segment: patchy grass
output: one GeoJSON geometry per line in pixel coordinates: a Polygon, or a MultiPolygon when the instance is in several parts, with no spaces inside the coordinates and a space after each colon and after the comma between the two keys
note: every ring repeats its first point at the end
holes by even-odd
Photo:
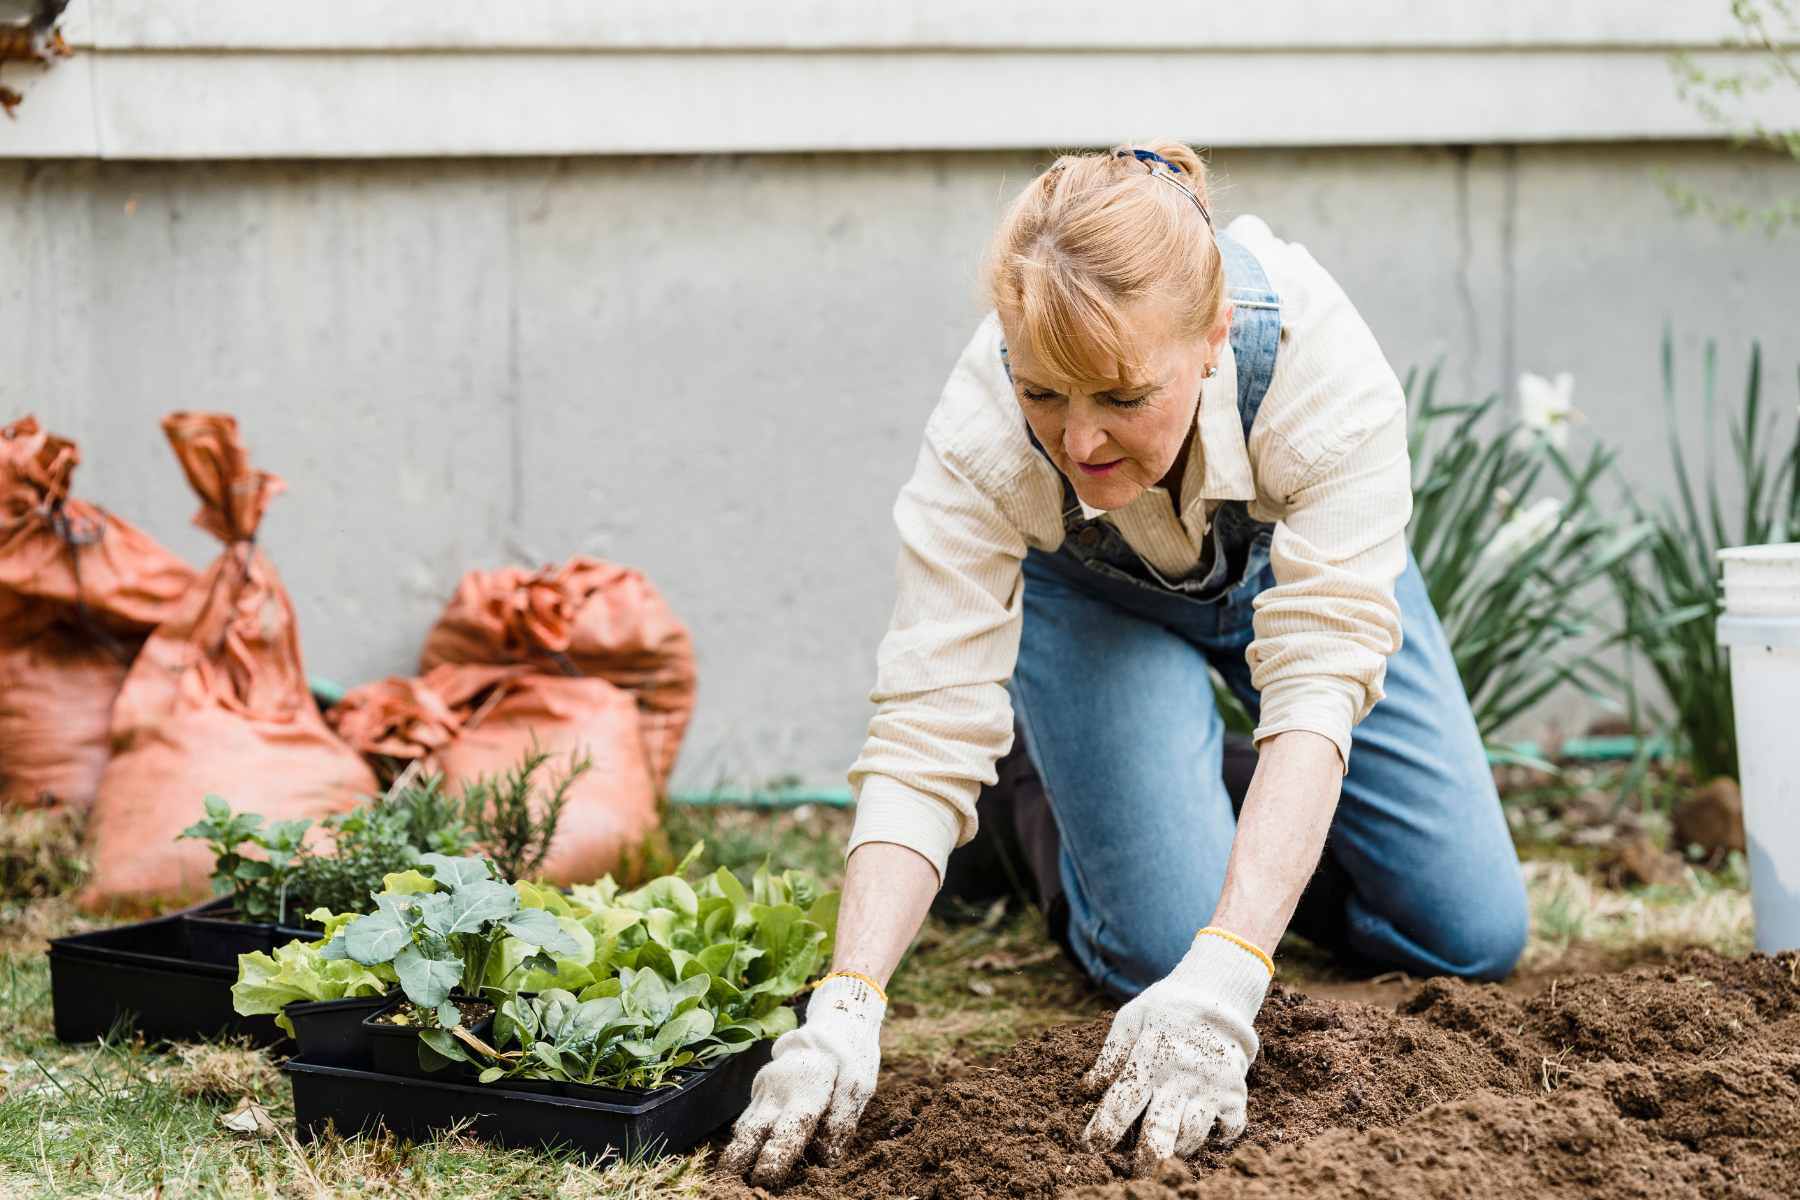
{"type": "MultiPolygon", "coordinates": [[[[78,1047],[53,1040],[45,941],[85,925],[63,895],[0,902],[0,1195],[11,1197],[444,1197],[450,1200],[689,1197],[703,1195],[707,1151],[655,1161],[589,1163],[564,1155],[499,1150],[450,1134],[414,1145],[389,1137],[331,1137],[305,1147],[292,1140],[292,1105],[286,1081],[267,1054],[226,1043],[153,1049],[128,1038],[78,1047]],[[247,1100],[269,1116],[261,1134],[235,1132],[221,1123],[247,1100]]],[[[883,1042],[887,1062],[981,1058],[1049,1025],[1092,1017],[1110,1007],[1046,938],[1036,912],[1000,904],[958,924],[932,918],[894,978],[883,1042]]],[[[1749,948],[1750,922],[1741,858],[1717,873],[1688,869],[1684,883],[1623,891],[1603,887],[1586,851],[1527,863],[1534,926],[1525,966],[1534,968],[1597,952],[1619,962],[1700,942],[1734,954],[1749,948]]],[[[668,843],[676,854],[704,839],[704,865],[750,870],[766,856],[840,880],[849,813],[817,806],[772,814],[735,809],[677,809],[669,814],[668,843]]],[[[1297,987],[1338,977],[1327,960],[1292,942],[1283,948],[1282,977],[1297,987]]]]}
{"type": "Polygon", "coordinates": [[[1734,853],[1723,870],[1711,873],[1688,866],[1682,883],[1617,890],[1598,885],[1593,877],[1560,860],[1525,862],[1525,870],[1532,915],[1532,933],[1521,966],[1528,969],[1546,966],[1573,952],[1585,950],[1623,961],[1666,954],[1696,944],[1734,955],[1747,953],[1752,947],[1754,929],[1743,857],[1734,853]]]}

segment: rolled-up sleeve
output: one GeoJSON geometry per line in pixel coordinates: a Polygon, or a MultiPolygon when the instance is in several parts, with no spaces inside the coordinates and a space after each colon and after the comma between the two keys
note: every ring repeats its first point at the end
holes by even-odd
{"type": "Polygon", "coordinates": [[[1255,600],[1254,641],[1246,654],[1254,686],[1261,692],[1261,721],[1254,735],[1258,742],[1291,729],[1313,731],[1334,741],[1347,770],[1354,727],[1382,697],[1387,658],[1401,647],[1402,629],[1394,585],[1407,564],[1406,527],[1411,515],[1411,477],[1403,390],[1369,330],[1336,286],[1320,272],[1306,326],[1278,359],[1276,382],[1287,396],[1275,420],[1252,436],[1261,452],[1257,488],[1280,513],[1270,546],[1275,583],[1255,600]]]}
{"type": "Polygon", "coordinates": [[[849,774],[858,805],[847,853],[870,841],[890,842],[911,848],[931,862],[941,879],[951,850],[976,831],[975,801],[983,784],[995,781],[995,765],[1012,743],[1012,711],[1005,685],[1017,661],[1021,624],[1023,536],[988,495],[963,473],[928,432],[914,473],[893,509],[900,539],[896,607],[878,653],[877,682],[870,699],[877,705],[863,750],[849,774]]]}

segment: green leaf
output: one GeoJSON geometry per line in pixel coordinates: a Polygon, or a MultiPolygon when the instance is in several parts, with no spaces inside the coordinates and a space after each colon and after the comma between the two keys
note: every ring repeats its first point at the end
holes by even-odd
{"type": "Polygon", "coordinates": [[[582,1001],[607,997],[618,997],[622,994],[623,981],[618,975],[599,981],[583,989],[578,995],[582,1001]]]}
{"type": "Polygon", "coordinates": [[[684,878],[690,866],[700,858],[706,844],[704,840],[697,840],[689,849],[674,869],[672,874],[684,878]]]}
{"type": "Polygon", "coordinates": [[[654,974],[667,981],[675,981],[678,973],[669,951],[659,943],[648,942],[638,950],[636,957],[636,968],[640,973],[654,974]]]}
{"type": "Polygon", "coordinates": [[[577,915],[575,906],[558,889],[525,881],[515,881],[512,885],[520,897],[521,907],[528,909],[542,909],[560,917],[572,917],[577,915]]]}
{"type": "Polygon", "coordinates": [[[781,1004],[759,1018],[756,1018],[763,1038],[776,1038],[798,1027],[798,1019],[795,1009],[785,1004],[781,1004]]]}
{"type": "Polygon", "coordinates": [[[502,924],[511,936],[531,945],[539,946],[557,955],[572,956],[592,951],[592,945],[584,946],[582,940],[556,917],[544,909],[523,909],[504,918],[502,924]]]}
{"type": "Polygon", "coordinates": [[[503,1068],[497,1066],[484,1069],[478,1074],[478,1082],[485,1084],[492,1084],[504,1076],[505,1072],[503,1068]]]}
{"type": "Polygon", "coordinates": [[[711,1035],[715,1022],[712,1014],[703,1008],[696,1008],[683,1011],[673,1017],[658,1030],[652,1042],[652,1053],[659,1056],[711,1035]]]}
{"type": "Polygon", "coordinates": [[[476,1065],[476,1060],[465,1047],[463,1043],[446,1029],[425,1029],[418,1032],[420,1048],[420,1064],[429,1070],[439,1070],[453,1061],[476,1065]]]}
{"type": "Polygon", "coordinates": [[[718,889],[720,894],[731,902],[733,913],[733,928],[739,930],[747,929],[752,921],[750,896],[742,884],[730,870],[721,866],[710,878],[718,889]]]}
{"type": "Polygon", "coordinates": [[[655,908],[667,909],[691,918],[698,914],[698,898],[693,889],[685,880],[673,875],[665,875],[657,878],[621,898],[620,903],[627,907],[645,911],[655,908]]]}
{"type": "Polygon", "coordinates": [[[476,882],[491,881],[491,873],[485,861],[473,856],[454,858],[438,853],[428,853],[420,855],[420,864],[432,872],[433,877],[441,884],[450,887],[462,886],[476,882]]]}
{"type": "Polygon", "coordinates": [[[806,910],[806,919],[825,930],[827,934],[826,950],[828,954],[835,939],[841,896],[836,890],[820,894],[806,910]]]}
{"type": "Polygon", "coordinates": [[[341,935],[345,950],[352,959],[366,965],[390,961],[411,943],[411,932],[402,919],[389,910],[365,916],[350,924],[341,935]]]}
{"type": "Polygon", "coordinates": [[[596,911],[614,906],[619,890],[618,885],[609,874],[596,883],[575,885],[569,891],[574,902],[596,911]]]}
{"type": "Polygon", "coordinates": [[[446,1000],[450,992],[461,980],[462,966],[460,960],[427,957],[417,946],[409,945],[394,958],[393,964],[407,998],[420,1008],[435,1009],[446,1000]]]}
{"type": "Polygon", "coordinates": [[[431,893],[438,890],[438,883],[415,869],[409,869],[404,871],[389,873],[383,877],[383,891],[388,894],[397,895],[407,895],[431,893]]]}
{"type": "MultiPolygon", "coordinates": [[[[508,919],[519,913],[519,897],[509,886],[491,880],[478,880],[455,885],[449,894],[441,916],[435,921],[432,914],[426,914],[427,926],[443,936],[476,932],[489,922],[502,921],[518,936],[524,936],[512,929],[514,922],[508,919]]],[[[540,918],[554,929],[555,919],[542,910],[529,910],[530,915],[540,918]]]]}
{"type": "Polygon", "coordinates": [[[454,1029],[462,1024],[462,1013],[455,1003],[447,1000],[437,1006],[436,1014],[440,1027],[447,1029],[454,1029]]]}
{"type": "MultiPolygon", "coordinates": [[[[755,963],[760,979],[745,991],[753,994],[770,994],[785,998],[798,992],[823,961],[822,949],[826,936],[824,930],[803,919],[793,922],[786,930],[786,939],[780,946],[770,947],[769,956],[755,963]]],[[[759,928],[759,939],[763,931],[759,928]]]]}
{"type": "Polygon", "coordinates": [[[722,941],[705,947],[696,957],[695,962],[710,975],[730,977],[730,969],[738,944],[734,942],[722,941]]]}

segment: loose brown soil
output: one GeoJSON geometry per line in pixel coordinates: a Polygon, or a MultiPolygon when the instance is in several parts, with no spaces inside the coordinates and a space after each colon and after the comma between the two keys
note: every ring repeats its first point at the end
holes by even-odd
{"type": "MultiPolygon", "coordinates": [[[[1079,1139],[1094,1104],[1078,1087],[1107,1033],[1107,1020],[1049,1030],[989,1064],[931,1073],[892,1071],[872,1100],[850,1155],[835,1169],[811,1165],[781,1194],[794,1198],[915,1197],[925,1200],[1070,1197],[1074,1200],[1173,1200],[1177,1197],[1582,1195],[1604,1197],[1800,1197],[1800,954],[1732,960],[1695,950],[1666,963],[1619,973],[1566,977],[1529,999],[1496,987],[1438,979],[1419,986],[1395,1008],[1318,998],[1277,985],[1257,1022],[1263,1049],[1251,1072],[1249,1123],[1244,1139],[1228,1150],[1208,1149],[1187,1163],[1166,1162],[1153,1178],[1131,1180],[1127,1153],[1093,1153],[1079,1139]]],[[[719,1180],[713,1194],[738,1200],[767,1194],[734,1180],[719,1180]]]]}

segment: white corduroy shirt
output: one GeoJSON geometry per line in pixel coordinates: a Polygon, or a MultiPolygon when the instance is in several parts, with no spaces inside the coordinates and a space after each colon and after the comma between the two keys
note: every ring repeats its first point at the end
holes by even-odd
{"type": "MultiPolygon", "coordinates": [[[[1134,550],[1167,577],[1186,575],[1199,564],[1212,514],[1224,500],[1247,500],[1252,517],[1276,524],[1270,551],[1276,583],[1257,598],[1248,662],[1263,705],[1255,740],[1306,729],[1332,739],[1348,763],[1353,728],[1381,697],[1386,658],[1400,646],[1401,628],[1393,584],[1405,566],[1411,492],[1404,392],[1375,339],[1340,287],[1300,244],[1281,241],[1255,216],[1241,216],[1227,231],[1256,256],[1281,300],[1281,340],[1272,380],[1246,445],[1237,406],[1236,364],[1228,346],[1202,392],[1177,510],[1168,489],[1152,488],[1107,516],[1134,550]]],[[[901,540],[896,607],[878,653],[874,715],[864,749],[849,773],[858,806],[849,851],[870,840],[907,845],[942,871],[952,849],[975,835],[975,798],[1012,742],[1012,709],[1005,686],[1016,664],[1022,623],[1022,561],[1029,547],[1054,552],[1063,540],[1061,476],[1031,444],[1022,410],[1001,361],[999,318],[989,313],[958,360],[928,422],[917,466],[893,509],[901,540]]]]}

